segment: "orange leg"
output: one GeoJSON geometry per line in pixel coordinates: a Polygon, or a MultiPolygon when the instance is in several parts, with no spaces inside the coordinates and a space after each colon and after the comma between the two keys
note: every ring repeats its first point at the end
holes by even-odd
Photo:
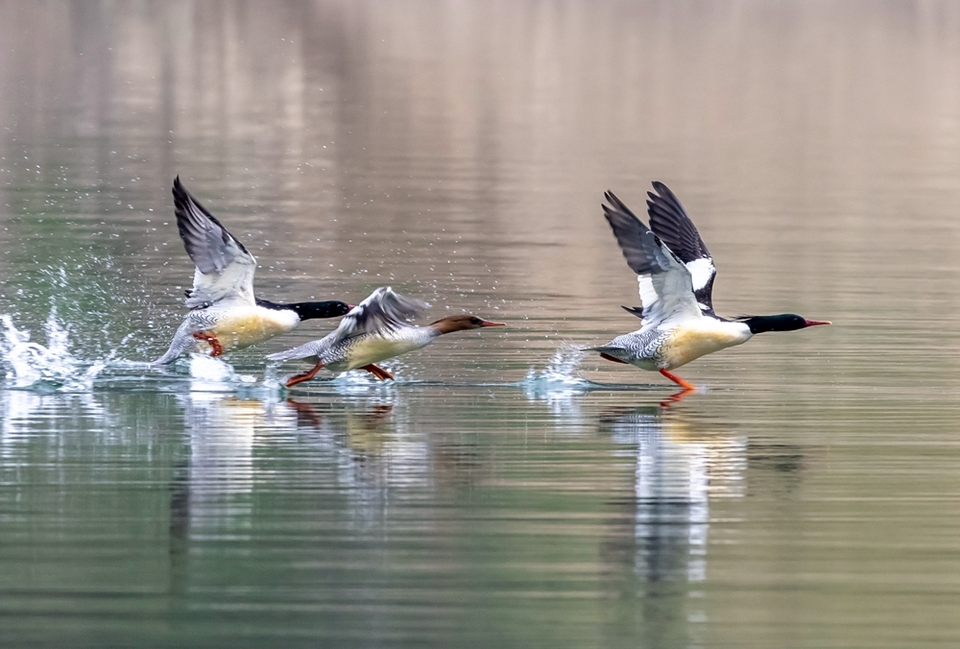
{"type": "Polygon", "coordinates": [[[660,373],[664,376],[687,390],[695,390],[697,387],[690,383],[671,373],[665,369],[659,369],[660,373]]]}
{"type": "Polygon", "coordinates": [[[387,371],[373,364],[369,364],[358,369],[365,370],[373,375],[380,380],[388,380],[386,379],[394,380],[394,376],[387,371]]]}
{"type": "Polygon", "coordinates": [[[627,362],[620,359],[614,357],[605,353],[600,353],[601,358],[603,358],[609,361],[625,364],[629,364],[627,362]]]}
{"type": "Polygon", "coordinates": [[[211,357],[223,356],[223,347],[215,334],[210,334],[202,332],[192,334],[195,339],[206,341],[212,348],[211,357]]]}
{"type": "Polygon", "coordinates": [[[314,368],[307,372],[292,377],[288,379],[285,385],[289,388],[299,383],[313,379],[316,375],[323,367],[323,363],[318,362],[314,368]]]}

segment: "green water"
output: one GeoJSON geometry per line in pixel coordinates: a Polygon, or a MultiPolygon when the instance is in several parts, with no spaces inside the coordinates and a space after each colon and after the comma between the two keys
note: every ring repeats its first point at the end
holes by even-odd
{"type": "Polygon", "coordinates": [[[742,3],[468,2],[0,3],[0,640],[2,647],[358,646],[595,647],[953,647],[960,641],[960,369],[956,341],[960,268],[960,8],[949,2],[742,3]],[[276,380],[308,367],[294,363],[268,370],[262,356],[320,337],[336,323],[311,320],[293,333],[219,360],[186,359],[162,372],[141,364],[162,354],[184,313],[181,299],[194,271],[177,235],[169,187],[175,175],[258,257],[257,294],[275,301],[337,298],[354,304],[383,284],[432,303],[422,322],[466,311],[510,326],[446,336],[424,350],[385,363],[396,383],[349,374],[282,392],[276,380]],[[662,377],[577,352],[637,327],[619,305],[637,305],[636,285],[599,210],[603,191],[611,188],[639,213],[652,179],[666,181],[693,216],[719,268],[713,303],[722,315],[794,312],[835,325],[762,337],[677,370],[701,389],[678,402],[662,377]]]}

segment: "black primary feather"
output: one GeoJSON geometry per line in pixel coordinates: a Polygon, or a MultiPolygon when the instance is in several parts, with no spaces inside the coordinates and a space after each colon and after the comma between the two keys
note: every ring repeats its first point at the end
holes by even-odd
{"type": "Polygon", "coordinates": [[[698,231],[673,192],[665,185],[657,180],[652,183],[656,193],[648,192],[647,206],[651,229],[684,264],[699,259],[712,259],[698,231]]]}
{"type": "Polygon", "coordinates": [[[617,239],[623,255],[631,269],[638,275],[645,275],[662,273],[669,269],[669,261],[661,250],[659,238],[643,223],[611,191],[607,191],[604,196],[611,206],[603,204],[604,215],[611,227],[617,239]]]}
{"type": "Polygon", "coordinates": [[[237,239],[185,189],[177,175],[172,190],[179,233],[184,244],[186,251],[197,268],[205,275],[222,272],[233,260],[234,256],[230,250],[232,242],[244,255],[250,255],[242,243],[237,239]]]}
{"type": "Polygon", "coordinates": [[[713,270],[702,286],[694,286],[694,295],[703,308],[704,313],[713,314],[712,293],[716,273],[711,256],[697,229],[674,193],[663,182],[655,181],[652,184],[655,192],[647,192],[647,205],[651,229],[677,257],[693,272],[692,262],[703,259],[708,260],[710,266],[713,270]]]}

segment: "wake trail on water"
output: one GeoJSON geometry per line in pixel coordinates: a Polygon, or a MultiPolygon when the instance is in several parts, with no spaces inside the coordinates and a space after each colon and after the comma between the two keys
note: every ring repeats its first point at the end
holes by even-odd
{"type": "Polygon", "coordinates": [[[544,369],[530,369],[520,385],[528,399],[557,399],[594,391],[627,391],[642,390],[657,386],[638,384],[611,384],[592,381],[579,375],[580,364],[586,353],[580,346],[569,343],[564,343],[555,352],[544,369]]]}
{"type": "MultiPolygon", "coordinates": [[[[46,345],[34,340],[31,331],[17,327],[11,314],[0,314],[0,387],[46,393],[73,393],[120,386],[142,388],[146,384],[158,389],[187,385],[190,392],[236,392],[254,396],[279,393],[286,389],[277,364],[268,364],[264,367],[262,381],[255,375],[240,372],[223,359],[194,353],[163,367],[147,362],[117,358],[117,353],[134,334],[126,336],[114,350],[102,358],[86,359],[74,351],[76,345],[71,342],[71,326],[62,322],[54,306],[43,326],[46,345]]],[[[380,382],[363,371],[343,373],[319,382],[316,387],[346,394],[358,394],[391,390],[396,382],[380,382]]],[[[400,379],[398,383],[410,383],[414,381],[400,379]]]]}
{"type": "MultiPolygon", "coordinates": [[[[0,386],[39,392],[92,392],[99,378],[104,385],[122,380],[140,382],[167,377],[182,381],[184,374],[172,368],[155,366],[151,363],[118,358],[116,350],[101,358],[87,359],[78,356],[71,341],[71,327],[62,322],[54,306],[43,326],[46,340],[45,345],[32,339],[31,331],[18,328],[9,314],[0,314],[0,364],[5,374],[0,386]]],[[[257,377],[239,373],[229,364],[219,359],[198,355],[193,355],[180,363],[187,365],[190,391],[232,391],[239,388],[249,388],[257,383],[257,377]]],[[[267,376],[260,388],[275,392],[281,387],[275,376],[267,376]]],[[[132,334],[120,341],[116,349],[123,349],[132,334]]]]}
{"type": "MultiPolygon", "coordinates": [[[[275,394],[284,391],[284,378],[277,364],[268,363],[264,368],[262,380],[254,375],[240,372],[223,359],[194,353],[167,366],[157,366],[151,363],[117,358],[117,354],[134,335],[128,335],[108,354],[100,358],[87,359],[79,356],[71,341],[71,326],[62,322],[53,306],[43,326],[46,344],[33,340],[30,330],[18,328],[10,314],[0,314],[0,387],[47,393],[58,392],[83,392],[120,386],[140,388],[151,386],[156,389],[182,389],[185,384],[191,392],[238,392],[252,395],[275,394]]],[[[528,399],[558,399],[597,390],[632,390],[642,386],[600,384],[578,375],[585,351],[567,342],[557,349],[545,367],[531,368],[520,383],[481,384],[520,387],[528,399]]],[[[435,383],[399,377],[397,381],[382,382],[361,371],[354,371],[319,380],[313,388],[348,395],[388,392],[401,384],[427,386],[435,383]]]]}
{"type": "MultiPolygon", "coordinates": [[[[231,364],[221,359],[199,354],[192,354],[163,367],[147,362],[118,358],[116,349],[102,358],[84,359],[75,350],[75,344],[71,342],[71,327],[62,321],[53,307],[43,326],[46,344],[36,341],[30,330],[18,328],[10,314],[0,314],[0,387],[44,393],[68,393],[85,392],[122,385],[142,387],[146,384],[158,389],[187,385],[190,392],[236,392],[251,396],[275,395],[285,389],[276,364],[266,364],[262,380],[254,375],[237,371],[231,364]]],[[[322,382],[335,391],[350,394],[384,390],[385,385],[362,372],[348,372],[322,382]]],[[[133,334],[129,334],[116,347],[120,351],[133,334]]]]}

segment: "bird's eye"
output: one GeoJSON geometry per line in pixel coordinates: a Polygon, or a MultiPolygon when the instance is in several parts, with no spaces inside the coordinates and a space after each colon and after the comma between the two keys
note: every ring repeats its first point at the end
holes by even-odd
{"type": "Polygon", "coordinates": [[[480,319],[476,317],[472,317],[470,320],[471,324],[478,325],[482,323],[480,319]]]}

